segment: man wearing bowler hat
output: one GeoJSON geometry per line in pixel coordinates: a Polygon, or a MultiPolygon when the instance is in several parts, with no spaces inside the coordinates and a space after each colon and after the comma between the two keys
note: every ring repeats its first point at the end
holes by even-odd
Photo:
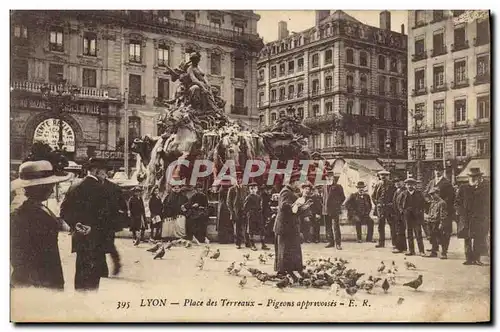
{"type": "Polygon", "coordinates": [[[71,228],[72,232],[72,252],[76,252],[75,290],[97,290],[103,273],[103,268],[105,264],[106,237],[110,232],[109,228],[110,226],[106,219],[106,207],[107,197],[103,182],[106,177],[106,166],[103,161],[97,159],[91,158],[86,166],[88,174],[82,182],[69,189],[61,206],[61,216],[71,228]]]}
{"type": "Polygon", "coordinates": [[[381,248],[385,246],[385,226],[387,222],[389,224],[392,244],[395,250],[396,244],[396,237],[395,224],[393,216],[393,200],[395,188],[393,183],[388,178],[390,174],[387,170],[378,171],[378,176],[381,180],[375,187],[372,195],[372,199],[374,203],[378,218],[378,222],[379,242],[376,246],[377,248],[381,248]]]}
{"type": "Polygon", "coordinates": [[[482,171],[478,168],[471,168],[468,174],[469,179],[469,183],[461,185],[458,192],[455,203],[458,214],[458,229],[457,236],[464,239],[465,252],[466,260],[463,265],[483,265],[480,260],[481,247],[484,243],[490,227],[490,189],[488,184],[482,180],[482,171]]]}
{"type": "Polygon", "coordinates": [[[408,245],[408,251],[407,256],[415,256],[414,237],[416,237],[418,248],[421,256],[425,256],[425,252],[422,234],[422,226],[424,219],[425,200],[423,194],[415,188],[417,182],[414,178],[409,178],[404,181],[407,189],[401,195],[401,210],[406,225],[408,245]]]}
{"type": "Polygon", "coordinates": [[[348,219],[354,223],[356,228],[357,240],[358,244],[362,242],[362,231],[361,226],[366,223],[367,229],[366,242],[373,242],[373,234],[374,222],[369,215],[372,208],[372,204],[369,195],[365,191],[366,186],[363,181],[359,181],[356,186],[359,192],[352,193],[347,200],[345,204],[346,208],[348,212],[348,219]]]}
{"type": "Polygon", "coordinates": [[[340,220],[341,206],[345,199],[344,191],[341,185],[337,183],[339,177],[334,174],[333,169],[330,169],[327,174],[327,183],[323,187],[323,202],[322,213],[325,224],[326,232],[328,243],[326,248],[330,248],[336,246],[337,250],[342,250],[341,241],[340,220]],[[334,229],[332,229],[332,220],[334,223],[334,229]]]}

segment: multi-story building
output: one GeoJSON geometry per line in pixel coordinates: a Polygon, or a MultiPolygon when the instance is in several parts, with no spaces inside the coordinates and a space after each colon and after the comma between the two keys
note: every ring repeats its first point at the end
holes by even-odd
{"type": "Polygon", "coordinates": [[[225,112],[232,118],[250,127],[258,125],[256,59],[263,44],[256,31],[259,16],[250,11],[153,10],[111,11],[12,11],[11,16],[11,74],[11,159],[22,160],[34,139],[57,135],[55,114],[41,98],[40,89],[46,82],[52,86],[61,74],[68,82],[81,88],[75,106],[63,113],[65,147],[71,159],[83,160],[92,155],[117,159],[118,164],[123,164],[123,147],[125,130],[129,131],[130,140],[140,136],[157,134],[156,122],[162,108],[161,101],[171,98],[178,85],[166,73],[166,66],[177,67],[193,50],[201,53],[200,67],[210,84],[217,87],[222,97],[227,101],[225,112]],[[128,125],[124,120],[125,95],[128,100],[128,125]]]}
{"type": "Polygon", "coordinates": [[[381,158],[406,160],[405,134],[407,119],[406,107],[407,49],[407,38],[402,25],[400,33],[391,31],[391,16],[389,11],[380,12],[380,28],[366,25],[340,10],[333,12],[323,10],[316,12],[315,26],[301,32],[289,34],[286,22],[278,22],[278,40],[265,44],[258,61],[258,92],[261,128],[269,126],[291,106],[306,125],[314,129],[316,133],[309,137],[309,144],[312,150],[319,151],[328,160],[345,158],[358,160],[358,164],[372,169],[380,167],[380,163],[365,161],[381,158]],[[339,114],[344,119],[339,122],[333,121],[339,114]]]}
{"type": "Polygon", "coordinates": [[[448,176],[458,175],[471,159],[485,158],[480,168],[489,171],[490,138],[490,31],[488,11],[469,11],[419,10],[409,12],[408,54],[409,72],[409,109],[422,116],[420,128],[416,128],[414,117],[408,116],[408,144],[412,152],[408,156],[413,160],[421,160],[420,172],[424,182],[429,178],[433,163],[444,163],[447,167],[448,176]]]}

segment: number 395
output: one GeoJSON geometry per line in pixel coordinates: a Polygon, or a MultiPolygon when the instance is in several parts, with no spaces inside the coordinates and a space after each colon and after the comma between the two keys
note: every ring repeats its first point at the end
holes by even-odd
{"type": "Polygon", "coordinates": [[[130,302],[125,302],[119,301],[117,304],[117,308],[115,309],[129,309],[130,307],[130,302]]]}

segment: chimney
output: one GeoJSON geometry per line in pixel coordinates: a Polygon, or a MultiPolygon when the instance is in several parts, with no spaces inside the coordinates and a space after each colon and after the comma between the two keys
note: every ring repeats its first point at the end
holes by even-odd
{"type": "Polygon", "coordinates": [[[315,23],[317,27],[321,21],[330,15],[330,10],[316,10],[315,13],[315,23]]]}
{"type": "Polygon", "coordinates": [[[401,24],[401,34],[404,35],[405,33],[404,28],[405,28],[404,24],[401,24]]]}
{"type": "Polygon", "coordinates": [[[387,30],[391,30],[391,15],[389,11],[385,10],[380,13],[380,29],[387,30]]]}
{"type": "Polygon", "coordinates": [[[288,37],[289,33],[289,32],[287,29],[287,22],[283,21],[279,21],[278,24],[278,40],[284,39],[284,38],[288,37]]]}

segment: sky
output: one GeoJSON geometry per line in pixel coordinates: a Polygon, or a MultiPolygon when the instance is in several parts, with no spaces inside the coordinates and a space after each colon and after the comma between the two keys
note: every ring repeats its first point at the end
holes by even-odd
{"type": "MultiPolygon", "coordinates": [[[[256,10],[255,13],[260,15],[261,17],[257,24],[257,30],[260,36],[263,37],[265,43],[277,40],[278,34],[278,21],[286,21],[290,32],[294,31],[299,32],[314,26],[315,22],[315,11],[311,10],[256,10]]],[[[379,16],[380,10],[344,10],[347,14],[364,23],[372,26],[379,27],[379,16]]],[[[401,24],[405,24],[405,33],[407,33],[407,10],[393,10],[391,13],[391,29],[400,33],[401,24]]]]}

